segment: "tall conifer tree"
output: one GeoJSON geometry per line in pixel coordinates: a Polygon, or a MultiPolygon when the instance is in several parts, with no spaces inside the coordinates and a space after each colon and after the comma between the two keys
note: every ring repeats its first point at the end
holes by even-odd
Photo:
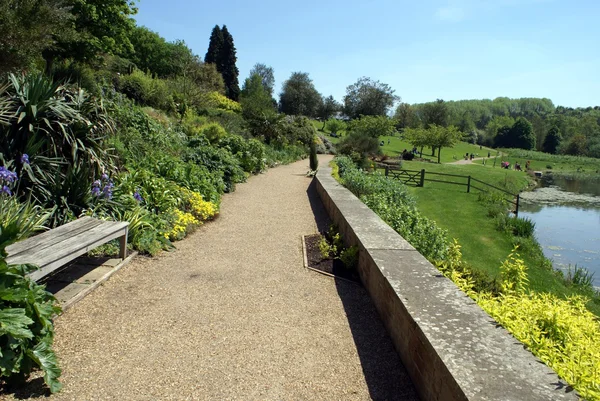
{"type": "Polygon", "coordinates": [[[225,82],[226,96],[233,100],[237,101],[239,99],[240,91],[238,78],[239,74],[239,71],[236,65],[237,58],[232,36],[224,24],[221,33],[222,31],[223,41],[223,45],[220,51],[220,57],[217,66],[221,68],[220,71],[223,76],[224,82],[225,82]]]}
{"type": "Polygon", "coordinates": [[[210,38],[209,47],[205,57],[205,62],[208,63],[217,64],[217,71],[221,72],[218,65],[221,50],[223,46],[223,34],[219,26],[217,24],[213,29],[210,38]]]}

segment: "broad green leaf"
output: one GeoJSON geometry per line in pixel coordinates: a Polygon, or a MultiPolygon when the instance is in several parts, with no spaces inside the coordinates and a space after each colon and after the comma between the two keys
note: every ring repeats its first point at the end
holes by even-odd
{"type": "Polygon", "coordinates": [[[21,308],[8,308],[6,309],[0,310],[0,333],[5,335],[5,333],[17,338],[26,338],[30,339],[33,338],[33,334],[27,327],[35,322],[26,315],[25,309],[21,308]]]}
{"type": "Polygon", "coordinates": [[[31,354],[33,360],[37,362],[44,372],[44,378],[45,382],[49,387],[51,392],[55,393],[61,390],[62,385],[58,380],[62,372],[58,365],[55,353],[54,352],[49,344],[52,338],[48,337],[35,346],[31,354]]]}

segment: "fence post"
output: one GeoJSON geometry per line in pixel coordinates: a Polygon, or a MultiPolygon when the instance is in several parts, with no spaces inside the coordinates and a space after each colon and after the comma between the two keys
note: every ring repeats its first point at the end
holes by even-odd
{"type": "Polygon", "coordinates": [[[519,206],[520,200],[520,194],[517,194],[516,202],[515,217],[518,217],[519,206]]]}
{"type": "Polygon", "coordinates": [[[420,178],[420,182],[419,186],[422,187],[424,187],[425,173],[425,169],[422,169],[421,171],[420,178]]]}
{"type": "Polygon", "coordinates": [[[386,165],[385,168],[385,176],[388,177],[389,175],[389,166],[386,165]]]}
{"type": "Polygon", "coordinates": [[[469,174],[468,178],[467,189],[467,193],[470,193],[471,183],[471,177],[469,174]]]}

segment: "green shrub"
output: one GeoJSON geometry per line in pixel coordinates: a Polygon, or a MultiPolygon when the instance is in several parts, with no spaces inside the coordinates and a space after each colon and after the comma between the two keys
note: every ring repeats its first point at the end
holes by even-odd
{"type": "Polygon", "coordinates": [[[306,158],[307,154],[306,149],[301,146],[293,145],[281,146],[277,148],[269,145],[265,145],[266,163],[270,168],[279,164],[287,164],[292,163],[298,160],[306,158]]]}
{"type": "Polygon", "coordinates": [[[576,286],[582,289],[586,289],[591,292],[595,291],[594,290],[593,281],[594,283],[594,273],[582,267],[576,265],[572,266],[569,265],[565,275],[564,281],[571,286],[576,286]]]}
{"type": "Polygon", "coordinates": [[[200,129],[201,134],[212,144],[216,144],[223,138],[228,134],[221,125],[217,123],[210,123],[200,129]]]}
{"type": "Polygon", "coordinates": [[[344,121],[333,118],[331,118],[326,121],[325,125],[325,129],[330,131],[333,134],[337,134],[341,131],[342,131],[346,129],[346,124],[344,121]]]}
{"type": "Polygon", "coordinates": [[[509,216],[505,213],[496,216],[496,220],[497,230],[507,232],[517,237],[530,238],[534,236],[535,228],[535,223],[528,218],[521,218],[514,216],[509,216]]]}
{"type": "Polygon", "coordinates": [[[343,250],[340,255],[340,259],[348,269],[356,269],[358,265],[358,251],[359,253],[358,247],[354,246],[343,250]]]}
{"type": "Polygon", "coordinates": [[[236,183],[246,182],[247,177],[238,160],[226,149],[207,146],[200,140],[191,140],[184,156],[184,160],[206,167],[210,172],[220,172],[223,179],[225,192],[234,192],[236,183]]]}
{"type": "Polygon", "coordinates": [[[166,81],[158,78],[153,78],[139,70],[135,70],[130,75],[121,75],[118,80],[117,89],[128,97],[142,104],[168,111],[175,111],[175,106],[172,93],[166,81]]]}
{"type": "Polygon", "coordinates": [[[37,284],[25,276],[36,268],[28,265],[7,265],[6,260],[6,247],[17,240],[21,234],[20,229],[24,226],[17,221],[11,221],[6,226],[4,221],[0,226],[0,287],[2,294],[0,298],[0,352],[2,356],[0,363],[0,377],[10,385],[19,385],[23,383],[34,368],[40,368],[44,373],[44,380],[52,393],[61,390],[61,384],[57,381],[61,374],[56,357],[52,349],[54,331],[52,319],[60,310],[53,295],[47,292],[44,286],[37,284]]]}
{"type": "Polygon", "coordinates": [[[367,174],[356,168],[349,158],[336,157],[335,161],[338,165],[342,184],[357,196],[389,225],[402,236],[422,254],[430,260],[441,260],[445,258],[448,245],[445,231],[441,229],[432,221],[421,215],[416,208],[414,200],[400,181],[388,179],[379,173],[367,174]]]}
{"type": "Polygon", "coordinates": [[[243,170],[252,174],[257,174],[263,171],[266,167],[266,151],[263,143],[255,139],[251,139],[247,140],[238,135],[228,135],[220,140],[218,146],[227,150],[237,158],[243,170]]]}
{"type": "Polygon", "coordinates": [[[309,155],[310,169],[312,171],[316,171],[318,167],[318,162],[316,146],[315,140],[313,139],[310,144],[310,157],[309,155]]]}

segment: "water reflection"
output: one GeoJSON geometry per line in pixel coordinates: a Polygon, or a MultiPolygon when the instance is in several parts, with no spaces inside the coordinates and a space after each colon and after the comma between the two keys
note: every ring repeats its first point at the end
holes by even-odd
{"type": "Polygon", "coordinates": [[[544,187],[529,193],[522,193],[523,202],[519,212],[520,217],[528,217],[536,223],[536,236],[542,246],[545,256],[552,259],[556,268],[565,268],[569,265],[577,265],[586,268],[594,273],[594,285],[600,286],[600,181],[570,180],[560,178],[546,179],[543,183],[544,187]]]}

